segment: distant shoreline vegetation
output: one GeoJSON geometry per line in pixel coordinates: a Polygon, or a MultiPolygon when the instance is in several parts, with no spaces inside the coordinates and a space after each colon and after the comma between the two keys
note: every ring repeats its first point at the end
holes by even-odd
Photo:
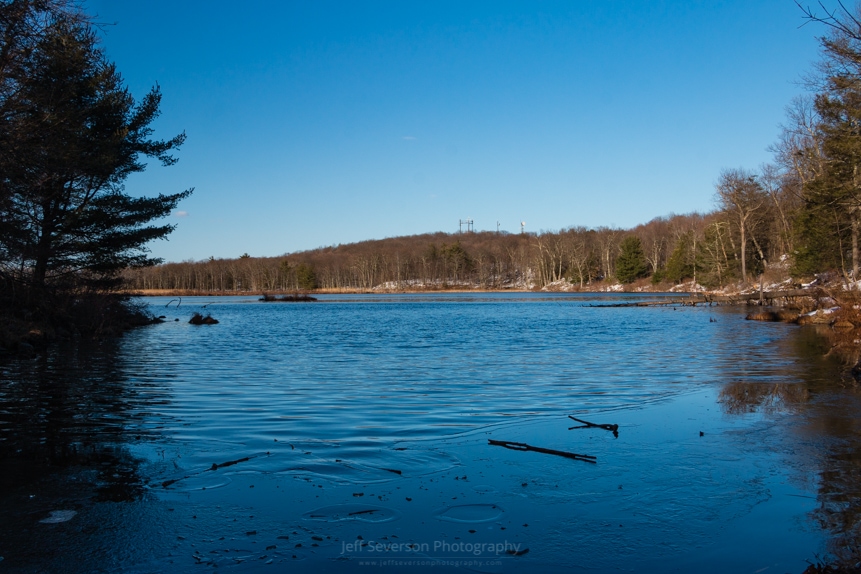
{"type": "MultiPolygon", "coordinates": [[[[744,285],[738,240],[732,238],[724,210],[703,215],[698,213],[657,218],[631,229],[575,227],[556,232],[516,234],[485,232],[422,234],[347,244],[273,257],[210,258],[199,262],[168,263],[125,272],[126,286],[131,292],[176,294],[194,292],[213,294],[254,293],[492,290],[557,290],[562,291],[669,290],[690,282],[692,290],[718,289],[744,285]]],[[[744,270],[749,282],[762,278],[773,283],[786,282],[791,277],[791,261],[784,251],[785,245],[767,234],[781,231],[761,225],[755,240],[763,251],[747,250],[749,261],[744,270]]]]}

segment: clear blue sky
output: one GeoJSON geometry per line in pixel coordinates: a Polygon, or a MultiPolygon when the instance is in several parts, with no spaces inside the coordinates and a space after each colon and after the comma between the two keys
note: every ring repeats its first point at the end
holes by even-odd
{"type": "Polygon", "coordinates": [[[458,219],[473,218],[476,229],[517,231],[523,219],[527,231],[556,230],[573,225],[630,227],[660,215],[713,209],[714,184],[722,167],[756,167],[772,158],[766,148],[775,140],[789,100],[804,91],[799,81],[817,59],[822,26],[806,25],[794,0],[563,1],[395,2],[88,0],[85,9],[104,24],[103,45],[138,100],[157,82],[163,91],[162,114],[155,126],[157,137],[168,138],[184,130],[188,137],[175,166],[165,168],[156,163],[128,180],[127,192],[146,195],[197,188],[170,221],[179,225],[168,241],[152,243],[152,253],[169,261],[241,255],[272,256],[328,245],[435,231],[458,231],[458,219]]]}

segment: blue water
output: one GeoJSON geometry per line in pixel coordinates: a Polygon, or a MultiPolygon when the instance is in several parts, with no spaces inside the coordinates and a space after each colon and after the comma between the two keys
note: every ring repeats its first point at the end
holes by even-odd
{"type": "MultiPolygon", "coordinates": [[[[167,320],[99,345],[68,345],[32,360],[6,362],[0,371],[0,452],[4,470],[30,477],[27,481],[8,480],[4,519],[15,547],[0,547],[1,565],[26,571],[58,567],[57,555],[41,553],[24,541],[44,536],[77,565],[108,571],[194,570],[201,563],[246,570],[284,563],[293,568],[363,570],[368,547],[347,548],[362,527],[363,539],[412,540],[434,565],[404,564],[392,568],[466,567],[481,572],[529,568],[565,571],[574,566],[602,571],[751,571],[767,566],[800,573],[806,560],[826,551],[830,533],[817,524],[818,461],[823,448],[844,439],[825,432],[796,432],[815,412],[816,399],[840,377],[834,364],[821,360],[809,333],[795,326],[745,321],[743,311],[727,307],[605,307],[621,301],[656,300],[656,295],[442,294],[438,295],[323,295],[317,303],[261,303],[255,297],[146,299],[152,310],[167,320]],[[482,555],[483,565],[443,564],[443,559],[466,560],[461,549],[443,548],[440,540],[483,540],[490,545],[510,538],[531,548],[523,555],[482,555]],[[598,465],[488,446],[487,437],[597,455],[598,465]],[[618,439],[604,430],[574,429],[569,416],[621,425],[618,439]],[[42,524],[49,511],[73,509],[78,515],[60,525],[42,524]],[[212,314],[220,324],[197,327],[186,323],[194,310],[212,314]]],[[[418,553],[390,546],[387,556],[415,559],[418,553]]]]}
{"type": "MultiPolygon", "coordinates": [[[[225,433],[233,440],[253,441],[275,431],[299,439],[362,441],[370,439],[433,438],[499,423],[508,417],[524,417],[636,406],[697,387],[755,375],[760,381],[781,380],[792,370],[792,359],[774,351],[787,327],[740,321],[737,314],[717,308],[595,308],[587,298],[567,296],[527,296],[521,295],[348,297],[322,296],[316,304],[257,303],[255,299],[239,298],[209,304],[206,309],[221,322],[216,326],[188,326],[187,315],[212,300],[185,299],[178,311],[173,304],[165,314],[182,319],[130,335],[123,353],[139,366],[133,382],[152,383],[169,380],[174,399],[160,411],[175,417],[177,432],[191,419],[195,433],[215,437],[225,433]],[[738,346],[749,350],[739,356],[738,346]]],[[[164,304],[160,298],[149,302],[155,309],[164,304]]]]}

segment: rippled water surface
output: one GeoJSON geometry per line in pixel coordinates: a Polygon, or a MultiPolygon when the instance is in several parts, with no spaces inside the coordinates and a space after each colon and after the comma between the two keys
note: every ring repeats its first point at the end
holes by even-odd
{"type": "Polygon", "coordinates": [[[623,571],[803,571],[807,560],[831,551],[841,532],[855,527],[855,501],[845,502],[853,480],[856,394],[842,385],[836,364],[823,360],[816,334],[791,325],[747,322],[741,309],[697,306],[607,307],[639,297],[531,294],[323,296],[315,303],[263,303],[254,298],[154,298],[147,301],[167,322],[135,331],[114,342],[68,344],[32,359],[10,359],[0,365],[0,554],[8,570],[192,571],[207,565],[240,570],[290,569],[368,571],[368,560],[406,560],[390,570],[464,569],[499,573],[521,569],[623,571]],[[597,456],[597,464],[489,445],[487,438],[597,456]],[[618,438],[600,428],[576,429],[568,416],[620,425],[618,438]],[[186,322],[193,311],[211,312],[218,325],[194,327],[186,322]]]}

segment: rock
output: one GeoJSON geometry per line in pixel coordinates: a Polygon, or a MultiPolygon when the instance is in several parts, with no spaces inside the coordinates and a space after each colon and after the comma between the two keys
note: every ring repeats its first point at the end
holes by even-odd
{"type": "Polygon", "coordinates": [[[815,324],[829,324],[834,320],[833,313],[829,310],[824,310],[820,309],[812,313],[802,315],[798,318],[798,322],[800,325],[815,324]]]}
{"type": "Polygon", "coordinates": [[[212,325],[220,323],[210,315],[204,316],[199,313],[195,312],[189,322],[190,324],[197,325],[212,325]]]}
{"type": "Polygon", "coordinates": [[[841,320],[834,323],[833,328],[839,330],[851,330],[855,328],[855,324],[845,320],[841,320]]]}

